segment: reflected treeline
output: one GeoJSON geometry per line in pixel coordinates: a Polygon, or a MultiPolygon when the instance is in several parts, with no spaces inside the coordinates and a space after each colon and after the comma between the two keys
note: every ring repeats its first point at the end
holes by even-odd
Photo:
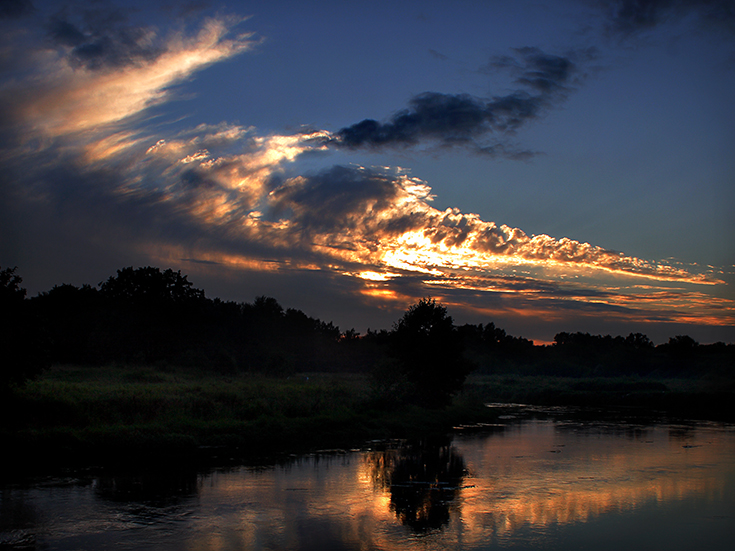
{"type": "Polygon", "coordinates": [[[103,474],[96,478],[94,483],[95,493],[99,498],[112,502],[123,503],[144,503],[155,507],[159,506],[163,507],[172,505],[197,495],[200,475],[195,469],[172,469],[164,470],[152,470],[141,472],[103,474]]]}
{"type": "Polygon", "coordinates": [[[424,532],[441,528],[449,522],[451,509],[456,506],[456,500],[466,474],[466,466],[464,460],[447,438],[442,440],[428,439],[407,443],[400,448],[383,450],[369,454],[366,458],[374,484],[390,492],[390,506],[399,521],[417,532],[424,532]]]}
{"type": "Polygon", "coordinates": [[[567,525],[578,534],[584,523],[603,534],[613,523],[637,535],[650,530],[652,518],[680,511],[670,524],[672,537],[664,548],[677,547],[678,524],[694,522],[705,543],[711,542],[709,529],[719,526],[728,543],[732,530],[726,530],[731,502],[733,432],[726,427],[701,426],[682,429],[678,425],[652,426],[634,440],[607,425],[560,432],[558,423],[532,421],[498,433],[454,438],[454,446],[446,439],[414,441],[366,452],[304,457],[274,467],[219,469],[207,473],[194,469],[110,470],[80,478],[45,478],[31,484],[3,486],[0,505],[0,548],[23,549],[392,549],[422,549],[569,548],[575,545],[544,545],[543,537],[561,533],[567,525]],[[685,516],[704,506],[718,517],[685,516]]]}

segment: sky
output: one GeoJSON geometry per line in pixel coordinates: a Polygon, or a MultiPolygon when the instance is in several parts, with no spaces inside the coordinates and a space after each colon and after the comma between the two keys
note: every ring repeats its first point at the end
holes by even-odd
{"type": "Polygon", "coordinates": [[[30,297],[63,283],[97,285],[127,265],[178,269],[211,298],[248,302],[263,294],[347,330],[389,329],[409,305],[428,295],[447,307],[456,324],[493,322],[511,334],[548,344],[559,331],[620,335],[641,332],[657,343],[685,333],[702,342],[735,342],[735,43],[735,1],[645,0],[393,1],[146,2],[5,0],[0,5],[0,268],[15,267],[30,297]]]}

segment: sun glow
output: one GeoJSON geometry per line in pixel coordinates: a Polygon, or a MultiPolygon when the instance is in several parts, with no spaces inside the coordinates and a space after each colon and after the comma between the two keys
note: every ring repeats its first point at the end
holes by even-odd
{"type": "Polygon", "coordinates": [[[394,301],[399,299],[399,295],[394,291],[389,289],[371,288],[360,289],[360,294],[370,297],[390,300],[394,301]]]}
{"type": "Polygon", "coordinates": [[[388,281],[393,278],[400,276],[394,273],[383,273],[371,271],[363,271],[355,275],[361,279],[372,281],[388,281]]]}

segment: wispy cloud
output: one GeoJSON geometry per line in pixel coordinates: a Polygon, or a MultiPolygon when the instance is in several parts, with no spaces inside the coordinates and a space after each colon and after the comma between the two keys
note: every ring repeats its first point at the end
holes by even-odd
{"type": "Polygon", "coordinates": [[[82,14],[82,23],[78,24],[71,20],[66,9],[51,17],[47,24],[47,36],[55,46],[69,49],[70,65],[95,70],[102,70],[110,68],[119,68],[153,60],[161,55],[166,48],[153,28],[125,25],[126,18],[120,9],[100,9],[91,4],[82,14]]]}
{"type": "Polygon", "coordinates": [[[248,33],[231,36],[235,27],[243,19],[226,17],[207,19],[193,36],[178,31],[162,38],[153,30],[139,27],[114,27],[105,35],[100,30],[84,33],[68,21],[54,18],[50,24],[53,47],[17,52],[23,59],[24,69],[33,68],[33,74],[24,78],[6,81],[0,92],[0,103],[3,107],[0,116],[6,134],[11,132],[25,143],[32,139],[44,142],[72,133],[109,132],[108,125],[119,125],[142,113],[147,109],[171,98],[172,86],[185,80],[202,68],[252,48],[255,42],[248,33]]]}

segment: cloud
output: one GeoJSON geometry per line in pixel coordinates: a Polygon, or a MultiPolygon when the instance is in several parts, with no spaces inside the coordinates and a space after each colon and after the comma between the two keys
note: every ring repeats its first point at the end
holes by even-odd
{"type": "Polygon", "coordinates": [[[377,173],[352,169],[340,166],[335,167],[311,177],[298,177],[285,181],[270,193],[270,206],[275,216],[286,215],[291,223],[297,226],[299,232],[309,236],[320,233],[332,234],[335,230],[346,232],[353,232],[374,222],[370,217],[386,212],[398,198],[399,190],[391,179],[377,173]]]}
{"type": "MultiPolygon", "coordinates": [[[[248,130],[236,127],[196,127],[193,136],[170,136],[170,146],[138,124],[150,108],[173,98],[172,87],[206,66],[251,49],[255,43],[249,35],[232,33],[242,18],[224,17],[206,19],[192,32],[181,31],[153,37],[151,43],[160,45],[141,56],[137,44],[125,43],[125,38],[142,36],[140,29],[127,26],[111,11],[106,21],[99,12],[87,18],[88,27],[56,26],[56,40],[43,42],[34,18],[2,35],[3,80],[0,86],[0,195],[12,216],[4,217],[2,249],[16,257],[23,248],[30,250],[40,245],[27,242],[26,236],[40,236],[67,249],[74,241],[106,241],[107,252],[118,251],[120,260],[156,241],[191,240],[202,229],[191,221],[189,211],[223,215],[239,208],[228,206],[222,190],[205,193],[187,192],[185,184],[193,187],[197,174],[191,170],[187,176],[185,159],[164,159],[181,140],[200,149],[240,142],[248,130]],[[79,62],[75,44],[84,44],[77,39],[100,38],[106,22],[110,28],[108,45],[115,46],[91,65],[79,62]],[[180,178],[171,189],[169,176],[180,178]],[[21,232],[19,228],[22,224],[34,226],[21,232]],[[160,176],[166,186],[152,180],[160,176]]],[[[228,164],[211,159],[215,181],[226,186],[242,167],[228,175],[228,164]]],[[[249,162],[267,165],[269,161],[252,154],[249,162]]],[[[252,138],[255,149],[262,138],[252,138]]],[[[277,148],[268,148],[272,157],[277,148]]]]}
{"type": "Polygon", "coordinates": [[[9,19],[18,18],[32,13],[34,9],[32,2],[29,0],[4,0],[0,4],[0,19],[9,19]]]}
{"type": "MultiPolygon", "coordinates": [[[[165,138],[124,133],[109,134],[97,143],[81,142],[75,147],[51,148],[5,163],[17,180],[15,194],[40,213],[52,207],[54,216],[36,220],[36,230],[56,235],[61,227],[69,240],[92,239],[107,243],[107,254],[116,249],[119,256],[142,253],[202,266],[275,273],[321,272],[357,282],[348,287],[368,298],[399,302],[428,293],[452,296],[463,291],[495,296],[505,308],[524,308],[615,312],[641,310],[628,292],[610,292],[600,287],[599,278],[638,279],[656,284],[715,284],[718,280],[683,267],[643,260],[566,238],[558,239],[545,235],[529,236],[521,229],[482,220],[478,215],[434,208],[432,191],[428,183],[401,170],[337,166],[314,173],[298,173],[299,157],[325,147],[329,133],[259,136],[254,129],[224,124],[201,125],[165,138]]],[[[718,319],[732,317],[727,303],[718,319]]]]}
{"type": "Polygon", "coordinates": [[[82,13],[79,22],[74,22],[66,9],[51,17],[47,23],[47,35],[55,46],[69,49],[68,54],[70,64],[75,67],[82,67],[92,70],[119,68],[135,64],[153,61],[166,51],[166,46],[153,28],[139,26],[127,25],[125,15],[119,9],[87,7],[82,13]]]}
{"type": "MultiPolygon", "coordinates": [[[[514,55],[494,58],[485,70],[508,70],[515,75],[519,89],[508,94],[487,99],[464,94],[447,94],[435,92],[426,92],[409,99],[408,108],[395,113],[388,121],[382,123],[372,119],[367,119],[337,131],[332,141],[335,146],[348,148],[369,147],[373,148],[415,145],[425,140],[433,141],[443,146],[471,146],[475,151],[495,156],[527,157],[529,152],[518,152],[505,143],[506,137],[527,123],[541,116],[545,111],[564,99],[571,86],[582,74],[573,58],[579,57],[579,53],[562,56],[547,54],[537,48],[526,47],[514,50],[514,55]],[[502,136],[490,143],[483,142],[489,136],[502,136]]],[[[586,61],[595,54],[592,49],[583,53],[586,61]]]]}
{"type": "MultiPolygon", "coordinates": [[[[187,247],[181,258],[257,266],[274,257],[293,267],[308,267],[354,273],[392,273],[399,277],[418,275],[434,280],[453,281],[459,287],[470,275],[490,289],[498,288],[498,277],[514,267],[537,272],[523,280],[513,278],[513,285],[522,282],[525,288],[555,279],[560,271],[589,270],[661,281],[714,282],[686,269],[639,259],[566,238],[556,239],[546,235],[529,236],[521,229],[482,220],[479,216],[454,209],[438,210],[431,205],[433,198],[429,184],[404,172],[339,166],[311,174],[292,175],[300,155],[325,148],[331,136],[324,131],[305,134],[260,136],[251,128],[222,124],[199,126],[166,138],[143,137],[127,133],[110,134],[97,142],[32,154],[37,166],[28,167],[27,158],[16,160],[15,172],[25,193],[35,201],[64,204],[77,223],[93,220],[92,224],[119,225],[133,242],[157,241],[187,247]]],[[[508,292],[516,291],[505,283],[501,286],[508,292]]]]}
{"type": "Polygon", "coordinates": [[[426,182],[403,173],[390,173],[356,167],[335,167],[313,175],[302,175],[282,181],[268,196],[269,218],[279,220],[284,231],[294,237],[290,242],[299,242],[323,253],[329,250],[333,258],[370,265],[385,271],[398,271],[451,276],[457,271],[491,274],[509,265],[551,270],[576,269],[597,270],[612,274],[642,277],[654,280],[708,283],[707,279],[678,267],[647,261],[566,238],[556,239],[546,235],[529,236],[520,229],[484,221],[478,215],[461,213],[458,209],[439,210],[431,206],[431,189],[426,182]]]}
{"type": "Polygon", "coordinates": [[[143,113],[146,109],[170,99],[172,95],[172,86],[183,81],[205,67],[251,49],[255,43],[248,34],[230,35],[242,18],[207,18],[193,36],[178,32],[159,40],[150,30],[132,29],[119,30],[99,39],[100,48],[89,46],[96,42],[83,42],[73,48],[67,44],[90,38],[71,25],[56,26],[57,49],[38,48],[23,53],[27,65],[35,68],[35,72],[29,77],[7,81],[0,91],[0,122],[4,135],[14,135],[22,145],[33,141],[41,146],[58,137],[74,133],[98,132],[108,125],[120,125],[143,113]],[[91,47],[82,54],[80,46],[91,47]]]}
{"type": "MultiPolygon", "coordinates": [[[[515,82],[530,89],[543,96],[550,96],[556,93],[568,91],[568,87],[577,70],[577,64],[568,56],[562,56],[547,54],[537,48],[531,47],[515,48],[516,56],[502,56],[493,58],[487,67],[499,69],[508,69],[517,76],[515,82]]],[[[595,55],[595,50],[587,50],[584,55],[589,58],[595,55]]]]}
{"type": "Polygon", "coordinates": [[[458,145],[472,143],[478,138],[495,131],[501,132],[516,129],[526,120],[537,117],[542,105],[541,99],[520,92],[494,99],[488,102],[465,94],[455,95],[427,92],[409,100],[409,109],[398,112],[385,124],[371,119],[366,119],[349,127],[343,128],[336,133],[338,145],[351,148],[366,146],[377,147],[395,145],[415,145],[423,139],[435,140],[445,145],[458,145]]]}
{"type": "Polygon", "coordinates": [[[563,100],[585,75],[580,67],[595,53],[555,56],[534,48],[515,49],[512,56],[492,59],[488,68],[510,72],[519,90],[491,99],[431,92],[414,97],[407,108],[384,123],[368,120],[333,134],[326,131],[261,135],[254,128],[225,123],[163,133],[139,124],[149,107],[172,99],[171,86],[193,75],[200,69],[254,47],[248,35],[231,36],[239,19],[208,19],[193,34],[176,33],[139,41],[143,31],[113,18],[110,33],[103,35],[96,19],[72,21],[58,15],[51,34],[55,47],[24,51],[25,69],[2,82],[0,120],[13,139],[0,155],[0,194],[12,224],[3,216],[3,236],[28,250],[45,246],[56,258],[82,249],[112,258],[116,268],[136,257],[155,264],[168,260],[187,263],[199,269],[246,270],[252,274],[323,274],[332,288],[375,300],[402,303],[431,292],[458,300],[467,295],[497,311],[557,312],[565,310],[652,319],[656,314],[673,319],[701,319],[713,324],[733,320],[731,301],[708,302],[687,287],[719,284],[717,277],[690,267],[644,260],[571,239],[526,234],[522,229],[481,219],[479,215],[434,207],[431,186],[404,170],[340,166],[306,173],[300,169],[303,156],[334,147],[412,145],[428,139],[444,146],[467,146],[505,156],[513,154],[506,137],[563,100]],[[110,47],[89,58],[81,58],[77,47],[101,40],[110,47]],[[631,285],[631,280],[651,285],[644,293],[631,285]]]}
{"type": "Polygon", "coordinates": [[[448,56],[439,52],[438,51],[433,49],[429,49],[428,51],[430,55],[434,58],[438,60],[444,61],[448,59],[448,56]]]}
{"type": "Polygon", "coordinates": [[[652,29],[660,25],[677,21],[689,15],[696,15],[701,23],[709,27],[723,27],[731,30],[735,29],[735,3],[731,0],[598,0],[597,4],[604,14],[607,21],[606,25],[608,32],[621,35],[628,36],[652,29]]]}

